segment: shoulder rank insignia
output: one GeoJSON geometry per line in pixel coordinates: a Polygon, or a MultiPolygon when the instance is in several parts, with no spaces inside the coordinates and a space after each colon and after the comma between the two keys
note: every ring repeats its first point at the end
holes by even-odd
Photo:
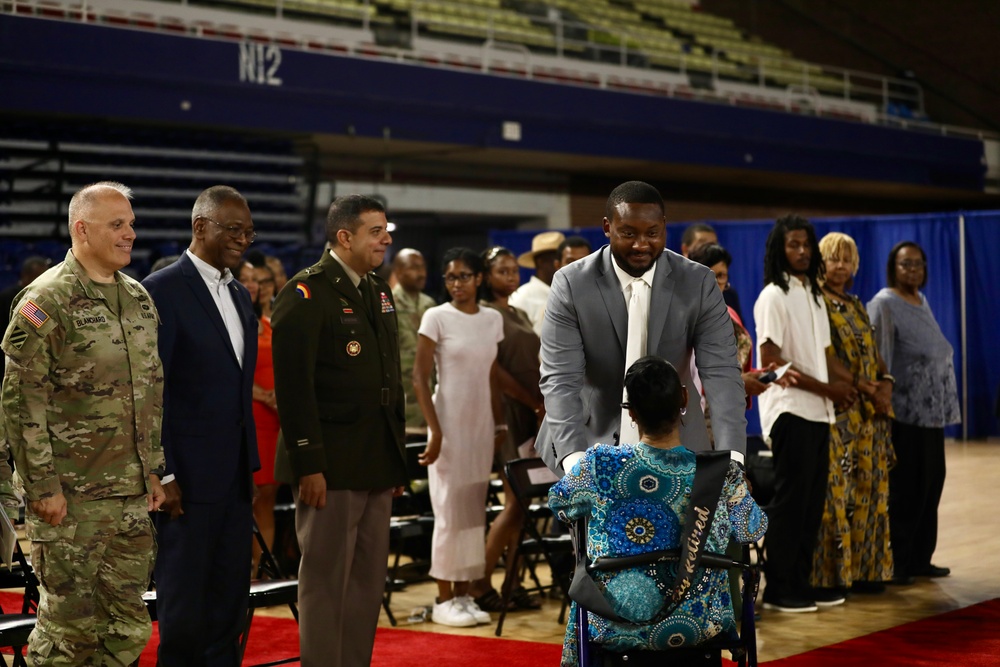
{"type": "Polygon", "coordinates": [[[304,283],[298,282],[295,288],[295,290],[301,298],[306,299],[311,299],[311,291],[309,287],[304,283]]]}
{"type": "Polygon", "coordinates": [[[40,328],[49,318],[48,314],[43,311],[36,303],[29,299],[23,304],[19,310],[19,314],[31,323],[36,328],[40,328]]]}

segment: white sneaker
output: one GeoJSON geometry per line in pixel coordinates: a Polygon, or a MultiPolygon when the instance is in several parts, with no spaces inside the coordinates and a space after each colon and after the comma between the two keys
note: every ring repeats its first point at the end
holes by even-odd
{"type": "Polygon", "coordinates": [[[480,624],[487,624],[492,622],[490,614],[484,611],[479,607],[471,596],[466,595],[455,598],[460,605],[480,624]]]}
{"type": "Polygon", "coordinates": [[[469,627],[477,625],[476,618],[471,615],[459,602],[457,598],[453,598],[444,602],[434,604],[432,612],[431,619],[434,623],[455,627],[469,627]]]}

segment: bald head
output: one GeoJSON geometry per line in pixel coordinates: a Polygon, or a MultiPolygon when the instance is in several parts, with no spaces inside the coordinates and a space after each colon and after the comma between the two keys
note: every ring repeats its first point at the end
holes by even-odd
{"type": "Polygon", "coordinates": [[[81,220],[86,220],[91,217],[94,207],[110,198],[120,196],[128,200],[132,199],[133,194],[130,188],[120,183],[111,181],[103,181],[88,185],[75,193],[71,199],[68,208],[68,222],[71,239],[75,240],[77,236],[74,223],[81,220]]]}
{"type": "Polygon", "coordinates": [[[409,263],[415,257],[423,261],[423,256],[418,250],[411,248],[404,248],[397,252],[392,263],[392,267],[394,271],[399,271],[409,263]]]}
{"type": "Polygon", "coordinates": [[[397,280],[406,292],[414,294],[422,291],[426,284],[426,265],[422,254],[417,250],[410,248],[406,248],[399,251],[393,259],[392,268],[397,280]]]}

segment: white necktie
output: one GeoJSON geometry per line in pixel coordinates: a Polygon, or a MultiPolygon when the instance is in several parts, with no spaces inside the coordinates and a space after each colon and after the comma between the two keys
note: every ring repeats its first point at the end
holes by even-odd
{"type": "MultiPolygon", "coordinates": [[[[631,288],[631,294],[628,305],[628,330],[625,357],[625,372],[629,369],[634,362],[646,354],[647,322],[647,314],[648,302],[646,282],[640,278],[634,278],[630,284],[631,288]]],[[[619,444],[634,444],[639,442],[639,433],[627,410],[622,409],[619,437],[619,444]]],[[[628,400],[627,391],[623,389],[623,402],[628,400]]]]}

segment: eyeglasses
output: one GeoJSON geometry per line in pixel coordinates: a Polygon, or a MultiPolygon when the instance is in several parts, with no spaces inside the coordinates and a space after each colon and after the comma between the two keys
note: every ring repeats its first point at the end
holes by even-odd
{"type": "Polygon", "coordinates": [[[246,228],[240,225],[224,225],[208,217],[200,216],[223,229],[231,239],[237,240],[245,237],[248,244],[252,244],[258,235],[252,227],[246,228]]]}
{"type": "Polygon", "coordinates": [[[924,269],[926,266],[926,262],[922,260],[906,260],[896,263],[899,267],[905,270],[913,270],[924,269]]]}
{"type": "Polygon", "coordinates": [[[466,283],[473,279],[476,274],[467,272],[465,272],[458,274],[447,274],[442,277],[446,285],[458,283],[466,283]]]}

